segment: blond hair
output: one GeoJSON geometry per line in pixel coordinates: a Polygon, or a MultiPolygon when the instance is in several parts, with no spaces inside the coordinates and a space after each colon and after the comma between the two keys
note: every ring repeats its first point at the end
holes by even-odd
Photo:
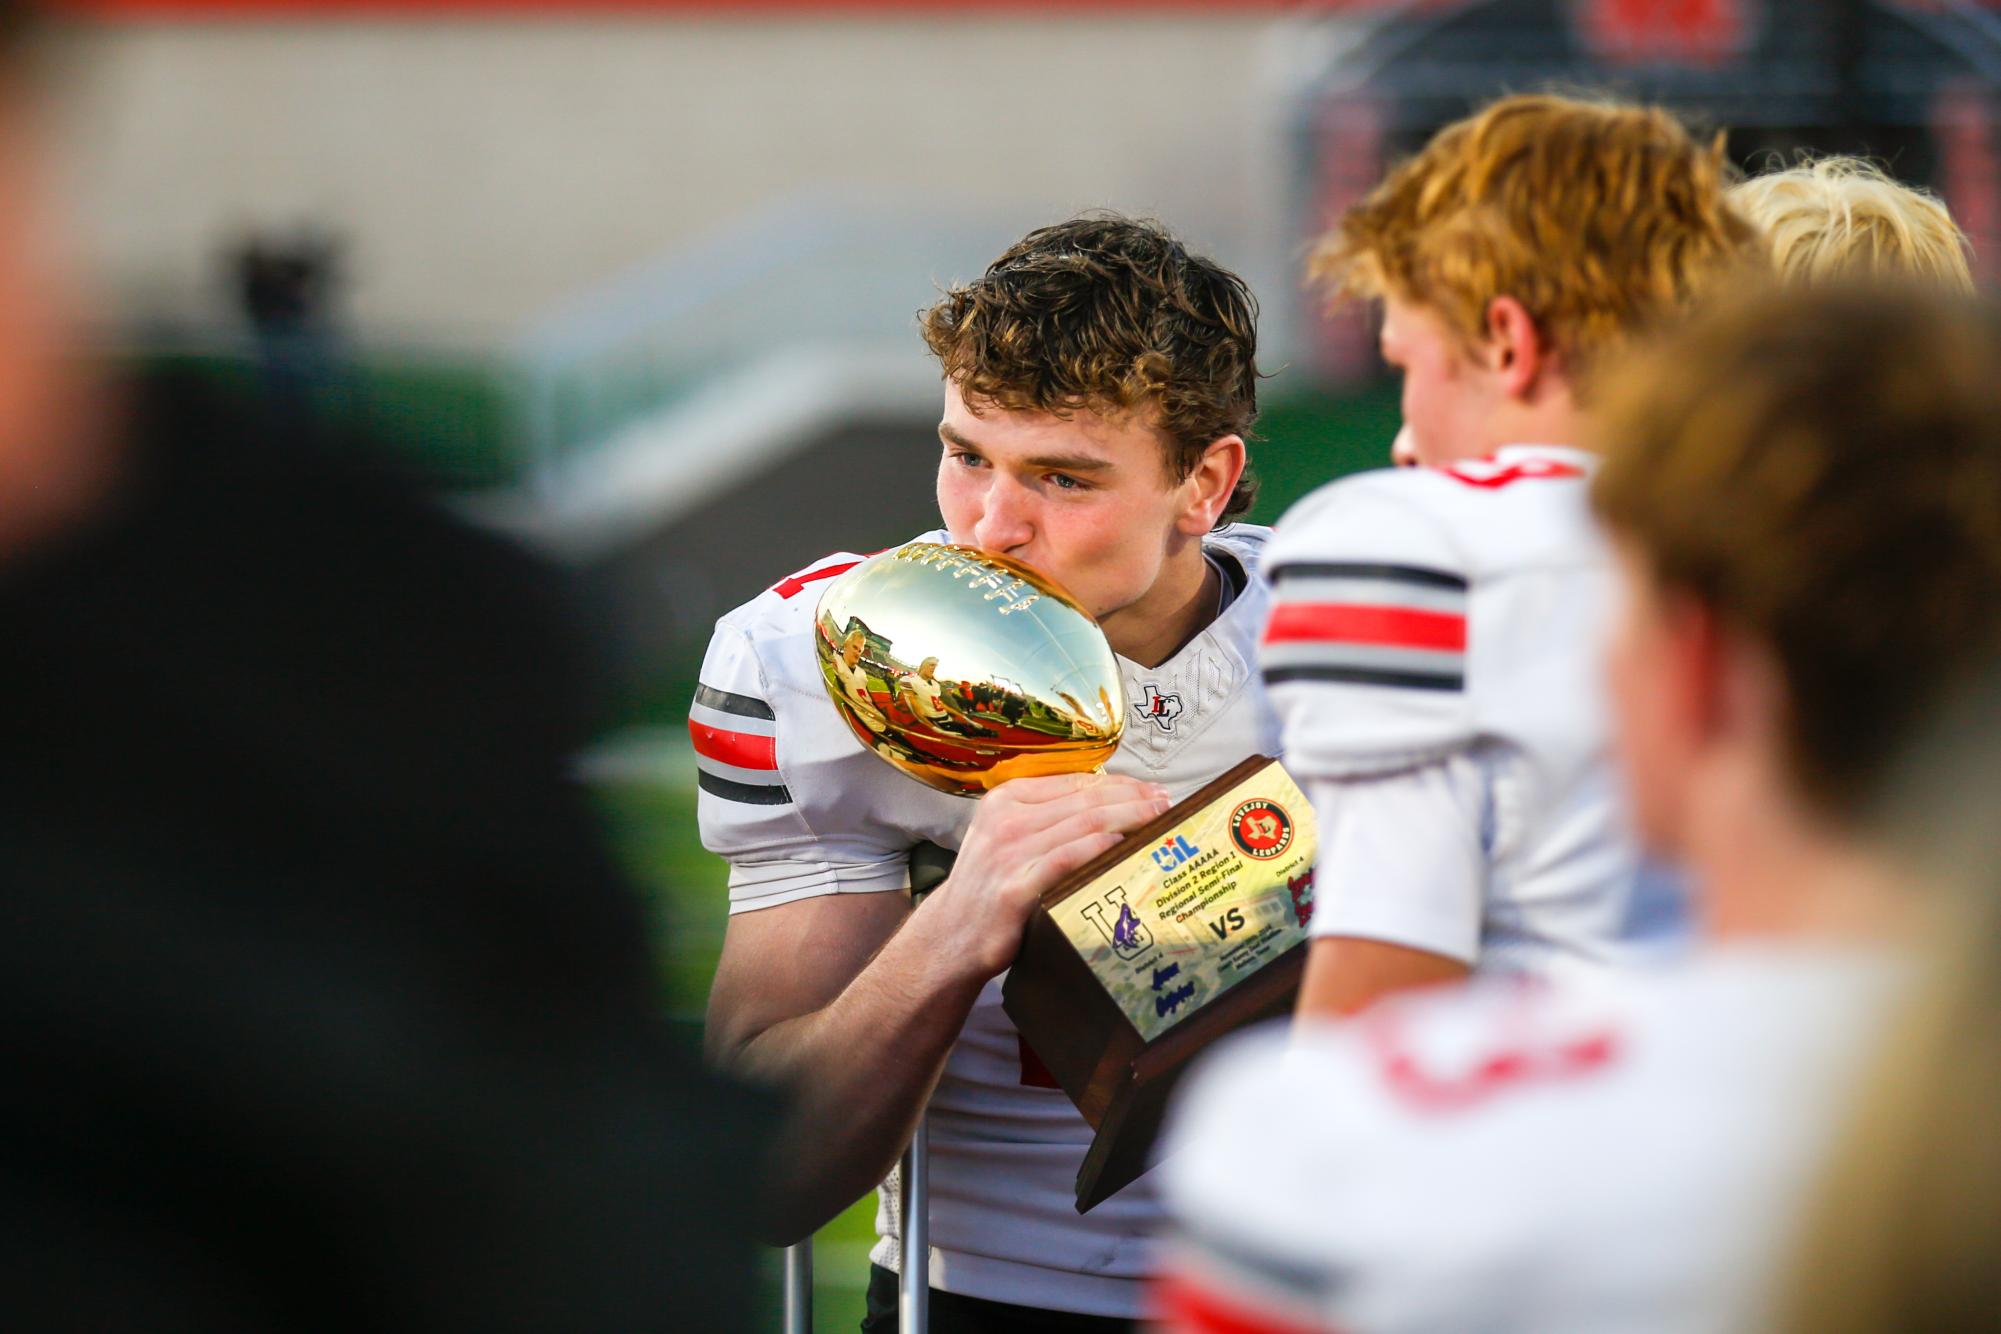
{"type": "Polygon", "coordinates": [[[1929,193],[1899,183],[1869,161],[1834,155],[1754,177],[1731,188],[1729,201],[1766,236],[1775,269],[1788,281],[1821,281],[1836,275],[1909,276],[1964,295],[1974,292],[1966,239],[1941,201],[1929,193]]]}
{"type": "Polygon", "coordinates": [[[1503,294],[1519,300],[1576,377],[1589,362],[1648,322],[1681,309],[1717,276],[1758,258],[1757,234],[1725,201],[1731,174],[1719,141],[1705,149],[1663,109],[1547,95],[1509,96],[1440,131],[1417,156],[1399,166],[1320,240],[1309,261],[1309,277],[1336,295],[1370,300],[1391,296],[1430,308],[1471,346],[1485,340],[1488,302],[1503,294]]]}

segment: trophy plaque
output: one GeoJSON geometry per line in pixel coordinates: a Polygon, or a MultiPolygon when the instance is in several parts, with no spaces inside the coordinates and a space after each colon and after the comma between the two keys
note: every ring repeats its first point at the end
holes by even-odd
{"type": "MultiPolygon", "coordinates": [[[[1043,894],[1003,988],[1003,1006],[1020,1033],[1096,1133],[1077,1179],[1077,1209],[1084,1212],[1143,1173],[1171,1090],[1184,1067],[1205,1045],[1239,1026],[1289,1011],[1303,966],[1316,840],[1311,806],[1277,761],[1253,755],[1043,894]]],[[[968,547],[917,542],[873,557],[830,582],[815,613],[815,647],[829,695],[859,743],[919,782],[970,798],[1012,777],[1099,769],[1115,753],[1126,713],[1118,661],[1095,621],[1057,585],[1006,557],[968,547]]]]}
{"type": "Polygon", "coordinates": [[[1316,845],[1312,806],[1276,760],[1253,755],[1043,894],[1003,988],[1004,1007],[1025,1040],[1097,1133],[1078,1175],[1076,1205],[1084,1213],[1144,1172],[1172,1089],[1189,1061],[1212,1041],[1239,1027],[1290,1012],[1304,964],[1316,845]]]}

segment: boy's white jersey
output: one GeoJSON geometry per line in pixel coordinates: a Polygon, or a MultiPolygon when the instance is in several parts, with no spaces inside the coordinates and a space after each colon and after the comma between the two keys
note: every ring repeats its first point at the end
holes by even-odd
{"type": "Polygon", "coordinates": [[[1266,557],[1274,610],[1261,650],[1265,680],[1283,727],[1284,762],[1315,802],[1321,833],[1313,933],[1378,939],[1496,969],[1548,972],[1618,958],[1633,910],[1637,853],[1624,828],[1601,683],[1601,656],[1613,584],[1606,547],[1587,508],[1591,456],[1575,450],[1524,446],[1448,468],[1382,470],[1339,480],[1308,496],[1281,519],[1266,557]]]}
{"type": "Polygon", "coordinates": [[[1170,1121],[1168,1154],[1157,1172],[1175,1224],[1160,1297],[1178,1315],[1168,1328],[1397,1334],[1466,1329],[1499,1334],[1717,1334],[1758,1329],[1798,1218],[1905,974],[1888,954],[1770,947],[1717,950],[1677,966],[1544,983],[1487,978],[1461,989],[1392,999],[1349,1023],[1317,1025],[1288,1038],[1269,1029],[1227,1042],[1192,1075],[1170,1121]]]}
{"type": "MultiPolygon", "coordinates": [[[[705,659],[690,720],[700,773],[699,813],[703,844],[730,861],[730,912],[761,910],[824,894],[905,890],[910,849],[921,840],[958,849],[975,803],[932,791],[861,747],[829,699],[813,644],[812,617],[825,581],[863,559],[848,553],[826,558],[722,618],[705,659]]],[[[1047,1308],[1120,1316],[1139,1315],[1160,1209],[1147,1177],[1080,1217],[1074,1209],[1075,1177],[1093,1132],[1023,1044],[1000,1006],[1000,978],[980,994],[929,1105],[932,1284],[947,1291],[1047,1308]]],[[[1235,524],[1206,540],[1206,551],[1235,587],[1234,601],[1169,661],[1151,670],[1121,659],[1129,716],[1110,770],[1162,783],[1179,800],[1250,754],[1277,754],[1277,726],[1257,677],[1256,646],[1269,598],[1258,571],[1268,529],[1235,524]]],[[[881,1193],[875,1261],[897,1267],[894,1181],[881,1193]]],[[[914,541],[947,541],[936,531],[914,541]]]]}

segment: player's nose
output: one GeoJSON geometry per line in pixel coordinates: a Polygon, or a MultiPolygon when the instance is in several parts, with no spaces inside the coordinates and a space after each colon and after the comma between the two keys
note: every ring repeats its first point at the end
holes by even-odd
{"type": "Polygon", "coordinates": [[[1393,465],[1399,467],[1415,467],[1419,461],[1410,426],[1406,422],[1400,428],[1391,446],[1391,454],[1393,465]]]}
{"type": "Polygon", "coordinates": [[[987,490],[979,519],[974,526],[972,535],[976,544],[982,548],[1002,552],[1009,552],[1025,546],[1033,536],[1032,499],[1021,488],[1005,478],[998,478],[987,490]]]}

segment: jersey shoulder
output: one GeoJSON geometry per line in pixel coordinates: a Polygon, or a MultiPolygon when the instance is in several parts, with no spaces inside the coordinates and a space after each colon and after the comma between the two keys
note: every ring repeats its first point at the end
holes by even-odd
{"type": "Polygon", "coordinates": [[[1496,457],[1439,468],[1379,469],[1338,479],[1309,494],[1280,519],[1267,559],[1268,571],[1276,579],[1290,566],[1326,562],[1367,563],[1445,573],[1464,582],[1495,578],[1522,568],[1582,556],[1597,545],[1586,499],[1592,462],[1582,451],[1519,448],[1501,451],[1496,457]]]}
{"type": "Polygon", "coordinates": [[[1392,996],[1355,1019],[1229,1043],[1199,1069],[1185,1101],[1189,1115],[1238,1115],[1260,1104],[1277,1113],[1326,1106],[1334,1132],[1392,1146],[1408,1137],[1412,1154],[1444,1154],[1456,1127],[1473,1127],[1481,1142],[1500,1124],[1519,1146],[1544,1145],[1553,1153],[1594,1116],[1665,1116],[1689,1125],[1704,1120],[1711,1097],[1794,1098],[1793,1088],[1830,1060],[1822,1048],[1867,1048],[1872,1017],[1891,1011],[1910,974],[1888,951],[1710,950],[1676,964],[1552,979],[1492,975],[1455,988],[1392,996]]]}
{"type": "Polygon", "coordinates": [[[1206,1219],[1252,1248],[1351,1271],[1361,1257],[1378,1253],[1388,1233],[1408,1232],[1403,1244],[1422,1246],[1422,1232],[1437,1225],[1414,1201],[1477,1197],[1495,1173],[1513,1173],[1538,1144],[1560,1156],[1562,1103],[1597,1085],[1586,1105],[1599,1108],[1604,1088],[1621,1078],[1625,1047],[1622,1010],[1597,999],[1551,996],[1511,980],[1483,979],[1446,994],[1391,998],[1356,1020],[1285,1033],[1274,1028],[1223,1044],[1198,1067],[1179,1096],[1162,1167],[1162,1186],[1178,1225],[1206,1219]],[[1248,1125],[1285,1145],[1286,1172],[1246,1176],[1236,1150],[1248,1125]],[[1497,1160],[1492,1146],[1503,1137],[1515,1151],[1497,1160]]]}
{"type": "Polygon", "coordinates": [[[1342,1107],[1343,1133],[1385,1134],[1394,1125],[1431,1126],[1440,1114],[1477,1115],[1482,1108],[1583,1078],[1615,1079],[1627,1034],[1645,1009],[1594,979],[1552,983],[1495,975],[1448,990],[1391,997],[1352,1021],[1315,1023],[1292,1034],[1266,1034],[1229,1046],[1203,1070],[1187,1098],[1191,1115],[1207,1105],[1229,1114],[1263,1103],[1272,1108],[1342,1107]]]}
{"type": "Polygon", "coordinates": [[[1653,1266],[1626,1267],[1655,1253],[1673,1226],[1702,1230],[1718,1196],[1744,1190],[1769,1145],[1721,1051],[1772,1049],[1742,1040],[1723,1004],[1744,999],[1704,978],[1631,976],[1537,986],[1495,977],[1449,992],[1392,998],[1356,1020],[1254,1045],[1236,1042],[1197,1071],[1184,1095],[1161,1174],[1172,1214],[1205,1253],[1210,1235],[1223,1237],[1227,1265],[1201,1253],[1207,1273],[1228,1273],[1238,1291],[1274,1290],[1293,1274],[1319,1279],[1313,1304],[1339,1328],[1470,1328],[1507,1297],[1496,1276],[1538,1277],[1537,1316],[1508,1322],[1508,1328],[1596,1328],[1554,1314],[1611,1283],[1642,1308],[1686,1279],[1684,1261],[1662,1289],[1653,1266]],[[1287,1147],[1286,1171],[1252,1176],[1231,1149],[1247,1124],[1287,1147]]]}
{"type": "Polygon", "coordinates": [[[1234,522],[1209,534],[1204,540],[1204,547],[1209,553],[1234,559],[1246,574],[1255,578],[1261,573],[1273,530],[1268,526],[1234,522]]]}
{"type": "Polygon", "coordinates": [[[1436,484],[1407,470],[1359,474],[1321,487],[1283,515],[1264,553],[1263,570],[1272,598],[1258,651],[1265,684],[1282,727],[1287,764],[1297,777],[1340,779],[1393,771],[1434,760],[1471,744],[1476,730],[1467,678],[1469,563],[1459,536],[1430,495],[1436,484]]]}
{"type": "MultiPolygon", "coordinates": [[[[903,881],[902,855],[911,843],[936,831],[942,798],[896,773],[861,747],[830,703],[811,628],[821,589],[868,556],[848,551],[827,556],[787,576],[719,619],[703,661],[688,721],[697,772],[699,823],[704,846],[730,861],[732,911],[768,907],[823,893],[899,888],[903,881]]],[[[935,532],[912,540],[938,540],[935,532]]]]}
{"type": "Polygon", "coordinates": [[[1583,709],[1574,725],[1537,702],[1546,698],[1594,698],[1588,681],[1574,688],[1569,676],[1587,672],[1605,570],[1603,547],[1585,499],[1591,460],[1579,451],[1522,448],[1448,469],[1387,469],[1346,477],[1317,490],[1281,519],[1265,560],[1274,600],[1260,655],[1285,732],[1285,749],[1303,774],[1332,779],[1370,776],[1431,762],[1493,734],[1569,755],[1594,753],[1596,713],[1583,709]],[[1590,733],[1572,744],[1570,730],[1590,733]]]}
{"type": "MultiPolygon", "coordinates": [[[[821,594],[829,582],[879,553],[842,551],[828,554],[792,572],[722,616],[717,623],[718,634],[726,629],[758,639],[774,634],[787,635],[811,622],[821,594]]],[[[943,530],[933,530],[883,550],[890,550],[916,542],[940,542],[948,540],[943,530]]]]}

